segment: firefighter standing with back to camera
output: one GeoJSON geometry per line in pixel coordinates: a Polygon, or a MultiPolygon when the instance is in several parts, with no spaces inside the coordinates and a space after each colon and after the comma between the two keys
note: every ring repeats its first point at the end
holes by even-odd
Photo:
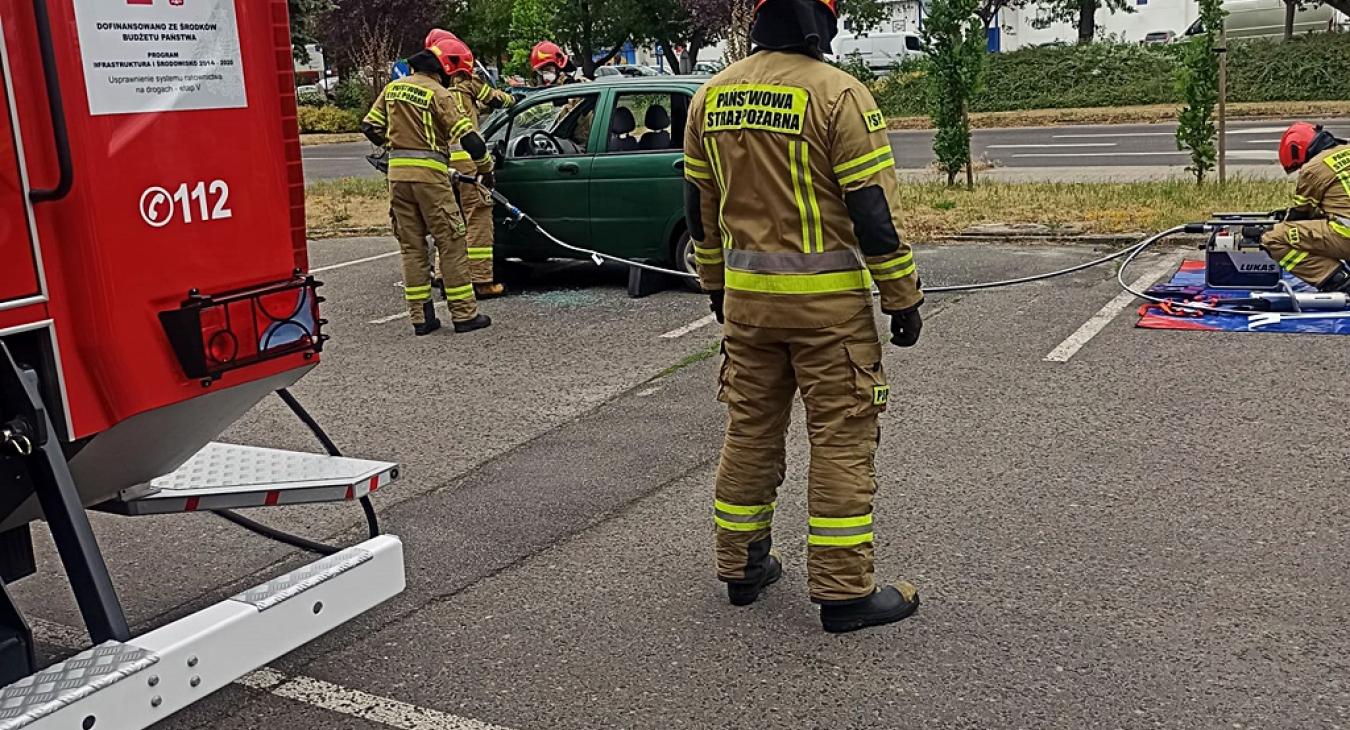
{"type": "MultiPolygon", "coordinates": [[[[495,298],[506,294],[505,287],[495,281],[493,250],[494,243],[493,202],[481,185],[468,182],[456,182],[456,192],[467,228],[467,255],[476,298],[480,300],[495,298]]],[[[481,112],[508,107],[513,104],[514,98],[509,93],[494,88],[471,72],[454,74],[450,88],[461,108],[472,119],[475,131],[479,131],[479,117],[481,112]]],[[[450,154],[451,168],[470,177],[478,175],[476,163],[461,145],[453,145],[450,154]]],[[[436,27],[428,33],[425,42],[428,48],[443,40],[462,43],[453,33],[436,27]]],[[[489,177],[481,181],[492,187],[489,177]]]]}
{"type": "Polygon", "coordinates": [[[898,187],[884,118],[866,86],[821,60],[837,30],[838,10],[834,0],[758,0],[751,33],[754,53],[713,77],[694,97],[685,142],[686,209],[701,282],[724,329],[719,398],[728,404],[729,421],[717,476],[714,511],[718,573],[734,605],[747,605],[781,576],[781,561],[769,550],[776,493],[785,475],[785,440],[794,392],[802,392],[810,441],[808,567],[811,599],[820,605],[824,629],[841,632],[898,621],[912,614],[920,604],[916,588],[907,582],[878,588],[874,579],[873,497],[876,489],[874,457],[880,436],[878,418],[891,398],[871,302],[873,280],[881,290],[882,310],[891,317],[892,342],[906,348],[919,340],[923,296],[911,251],[898,234],[898,187]]]}
{"type": "Polygon", "coordinates": [[[1350,145],[1320,127],[1298,121],[1283,134],[1279,148],[1279,160],[1287,173],[1298,172],[1294,197],[1295,207],[1272,212],[1271,216],[1283,220],[1262,236],[1262,245],[1282,268],[1324,292],[1350,293],[1350,268],[1345,261],[1350,258],[1350,145]]]}
{"type": "Polygon", "coordinates": [[[445,39],[407,59],[414,75],[389,83],[378,96],[362,123],[362,130],[373,143],[388,148],[390,194],[396,234],[400,244],[404,273],[404,292],[416,336],[427,335],[440,327],[432,302],[432,283],[425,237],[430,232],[439,253],[447,303],[457,333],[489,327],[491,319],[479,312],[467,260],[464,222],[450,182],[449,146],[457,144],[473,158],[478,174],[490,174],[494,163],[481,136],[447,89],[455,74],[472,73],[472,58],[464,45],[445,39]]]}

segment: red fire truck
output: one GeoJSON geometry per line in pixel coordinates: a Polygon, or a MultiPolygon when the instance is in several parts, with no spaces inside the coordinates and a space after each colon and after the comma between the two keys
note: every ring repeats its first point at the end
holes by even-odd
{"type": "Polygon", "coordinates": [[[130,516],[364,498],[398,476],[393,463],[216,443],[212,440],[260,400],[291,385],[317,365],[324,340],[318,282],[309,274],[291,48],[286,0],[0,0],[0,577],[7,586],[35,571],[29,524],[42,519],[50,530],[90,637],[90,649],[50,668],[36,667],[30,626],[5,590],[0,595],[0,728],[143,728],[399,593],[404,584],[401,542],[379,535],[141,636],[132,636],[85,510],[94,509],[130,516]]]}

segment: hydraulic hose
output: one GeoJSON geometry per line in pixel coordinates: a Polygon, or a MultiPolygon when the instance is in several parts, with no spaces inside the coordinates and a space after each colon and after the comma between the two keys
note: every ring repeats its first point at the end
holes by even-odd
{"type": "MultiPolygon", "coordinates": [[[[306,551],[326,556],[339,552],[342,548],[317,542],[267,526],[230,510],[216,510],[215,513],[222,518],[259,535],[306,551]]],[[[330,456],[342,457],[340,450],[309,412],[303,406],[286,388],[275,391],[293,413],[304,423],[330,456]]],[[[368,494],[359,500],[364,512],[370,537],[374,538],[381,534],[377,515],[368,494]]]]}

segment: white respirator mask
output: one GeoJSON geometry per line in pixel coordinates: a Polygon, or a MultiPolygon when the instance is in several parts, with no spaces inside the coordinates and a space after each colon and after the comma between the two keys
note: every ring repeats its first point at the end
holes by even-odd
{"type": "Polygon", "coordinates": [[[546,71],[541,74],[541,77],[546,84],[551,84],[558,79],[558,75],[556,72],[550,71],[546,71]]]}

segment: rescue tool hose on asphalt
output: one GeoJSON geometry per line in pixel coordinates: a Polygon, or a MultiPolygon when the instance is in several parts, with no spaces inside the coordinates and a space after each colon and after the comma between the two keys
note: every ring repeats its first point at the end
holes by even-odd
{"type": "MultiPolygon", "coordinates": [[[[303,550],[321,555],[331,555],[339,552],[342,548],[317,542],[264,525],[230,510],[216,510],[215,514],[233,523],[259,535],[303,550]]],[[[341,457],[341,453],[336,445],[313,417],[286,388],[275,391],[293,413],[304,423],[330,456],[341,457]]],[[[381,534],[378,519],[368,494],[359,499],[366,518],[369,535],[373,539],[381,534]]]]}

